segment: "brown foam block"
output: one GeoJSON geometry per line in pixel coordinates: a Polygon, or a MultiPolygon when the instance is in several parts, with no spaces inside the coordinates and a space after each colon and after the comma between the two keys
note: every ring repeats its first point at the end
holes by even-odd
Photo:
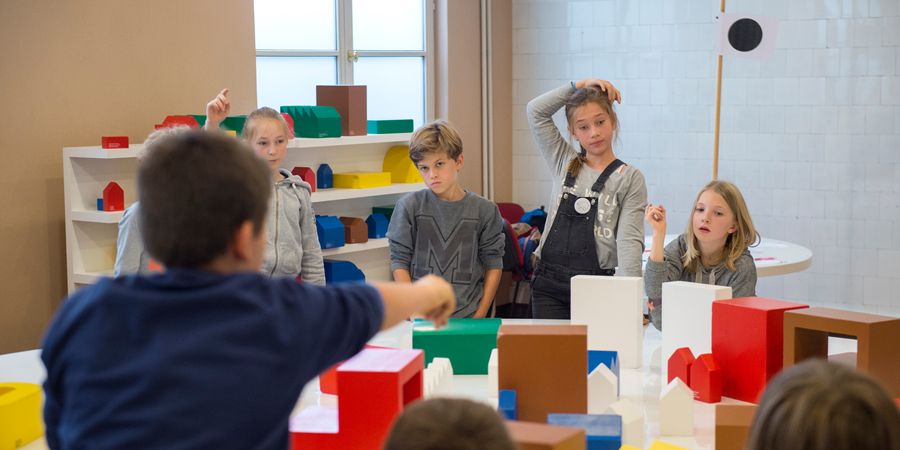
{"type": "Polygon", "coordinates": [[[367,87],[363,85],[316,85],[316,101],[318,106],[331,106],[337,110],[341,118],[341,136],[368,135],[367,116],[367,87]]]}
{"type": "Polygon", "coordinates": [[[340,221],[344,225],[345,237],[345,243],[364,243],[368,241],[368,227],[366,223],[362,218],[352,217],[340,217],[340,221]]]}
{"type": "Polygon", "coordinates": [[[744,450],[749,432],[757,406],[752,404],[717,404],[715,407],[715,443],[714,448],[717,450],[744,450]]]}
{"type": "Polygon", "coordinates": [[[856,367],[878,379],[892,396],[900,396],[900,318],[832,309],[817,307],[784,312],[784,369],[810,358],[828,358],[828,335],[848,336],[857,338],[856,367]]]}
{"type": "Polygon", "coordinates": [[[517,445],[519,450],[584,450],[586,446],[585,430],[580,428],[549,425],[541,423],[510,421],[506,421],[505,423],[512,439],[517,445]]]}
{"type": "Polygon", "coordinates": [[[516,390],[518,418],[524,421],[546,423],[548,413],[587,413],[587,327],[583,325],[501,325],[497,337],[498,359],[498,385],[500,390],[516,390]]]}

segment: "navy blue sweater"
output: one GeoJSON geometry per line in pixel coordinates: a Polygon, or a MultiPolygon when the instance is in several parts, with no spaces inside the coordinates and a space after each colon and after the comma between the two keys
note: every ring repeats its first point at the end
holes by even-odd
{"type": "Polygon", "coordinates": [[[50,448],[288,448],[288,418],[304,385],[328,367],[355,354],[379,329],[384,313],[380,294],[370,286],[323,287],[297,284],[293,279],[267,280],[258,274],[219,275],[206,272],[174,269],[159,275],[106,279],[73,295],[62,305],[44,340],[42,358],[47,369],[45,409],[46,439],[50,448]]]}

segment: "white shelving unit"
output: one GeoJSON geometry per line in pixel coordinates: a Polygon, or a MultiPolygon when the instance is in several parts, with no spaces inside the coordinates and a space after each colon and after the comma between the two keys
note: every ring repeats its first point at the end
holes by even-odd
{"type": "MultiPolygon", "coordinates": [[[[99,277],[113,275],[118,225],[123,212],[105,212],[96,210],[96,199],[102,196],[102,190],[109,181],[115,181],[125,190],[125,207],[136,201],[137,152],[142,146],[133,144],[127,149],[109,150],[98,147],[67,147],[63,149],[68,289],[71,294],[78,287],[94,283],[99,277]]],[[[360,171],[381,171],[384,154],[391,146],[408,144],[411,133],[401,133],[319,139],[301,138],[289,141],[287,155],[282,166],[289,170],[297,166],[305,166],[316,170],[321,163],[328,163],[335,172],[360,171]]],[[[318,190],[311,195],[316,214],[323,215],[352,216],[366,218],[374,206],[393,205],[404,194],[425,188],[420,182],[367,189],[336,189],[318,190]]],[[[359,244],[348,244],[342,247],[322,250],[325,258],[353,261],[366,275],[368,280],[387,280],[391,278],[387,238],[382,238],[359,244]]]]}

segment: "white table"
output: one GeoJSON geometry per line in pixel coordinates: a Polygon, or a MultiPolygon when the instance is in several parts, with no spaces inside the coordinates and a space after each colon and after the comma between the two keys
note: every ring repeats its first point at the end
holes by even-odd
{"type": "MultiPolygon", "coordinates": [[[[763,238],[759,245],[749,249],[756,265],[758,277],[763,277],[787,274],[804,270],[811,266],[812,253],[808,248],[788,242],[767,238],[763,238]]],[[[649,257],[652,236],[645,236],[645,250],[642,259],[645,265],[649,257]]],[[[677,238],[680,234],[666,234],[665,245],[677,238]]]]}

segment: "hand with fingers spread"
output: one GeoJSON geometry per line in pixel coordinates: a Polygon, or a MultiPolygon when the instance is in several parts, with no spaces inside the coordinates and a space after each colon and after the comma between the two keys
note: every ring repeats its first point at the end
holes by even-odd
{"type": "Polygon", "coordinates": [[[216,129],[221,122],[227,117],[230,112],[231,106],[228,97],[229,89],[225,88],[213,99],[206,104],[206,113],[207,119],[204,128],[208,130],[216,129]]]}
{"type": "Polygon", "coordinates": [[[580,89],[586,87],[593,87],[607,93],[610,100],[621,104],[622,98],[620,91],[614,87],[612,83],[606,80],[598,79],[584,79],[575,83],[575,88],[580,89]]]}

